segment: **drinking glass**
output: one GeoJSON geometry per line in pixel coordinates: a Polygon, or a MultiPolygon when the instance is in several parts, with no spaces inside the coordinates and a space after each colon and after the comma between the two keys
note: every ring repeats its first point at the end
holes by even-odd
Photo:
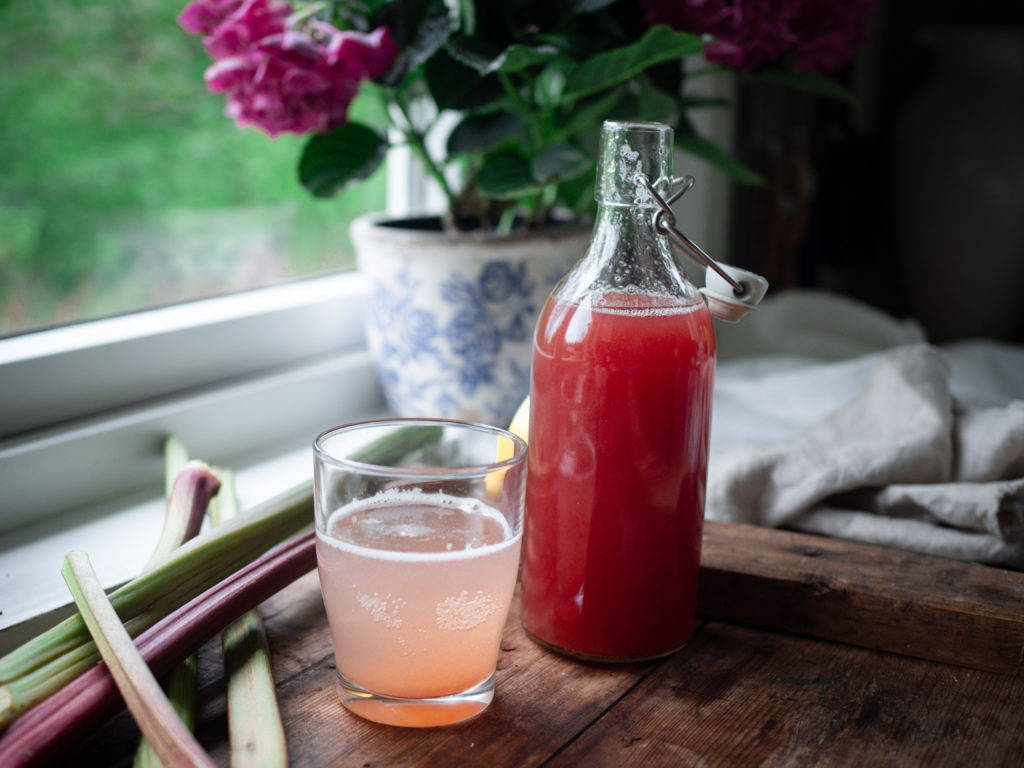
{"type": "Polygon", "coordinates": [[[501,635],[509,611],[517,575],[523,518],[526,444],[518,436],[491,426],[436,419],[386,419],[349,424],[325,431],[314,442],[316,548],[319,575],[335,653],[338,689],[342,703],[355,714],[385,724],[422,727],[455,723],[477,715],[491,703],[501,635]]]}

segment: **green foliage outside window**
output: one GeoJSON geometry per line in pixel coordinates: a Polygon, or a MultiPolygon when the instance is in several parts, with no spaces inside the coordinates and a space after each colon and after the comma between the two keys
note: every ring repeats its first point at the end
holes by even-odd
{"type": "Polygon", "coordinates": [[[384,179],[381,171],[368,183],[331,201],[311,200],[298,183],[294,164],[304,139],[287,135],[273,141],[253,131],[239,132],[222,114],[224,100],[207,92],[202,78],[209,59],[175,23],[183,0],[134,0],[130,3],[100,3],[71,0],[0,0],[0,241],[0,334],[265,284],[352,264],[346,229],[354,215],[384,207],[384,179]]]}

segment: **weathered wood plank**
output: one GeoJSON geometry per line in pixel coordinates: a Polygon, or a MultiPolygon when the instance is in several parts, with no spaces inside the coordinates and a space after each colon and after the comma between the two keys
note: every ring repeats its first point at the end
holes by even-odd
{"type": "MultiPolygon", "coordinates": [[[[578,733],[654,669],[657,665],[598,666],[578,663],[545,651],[527,639],[520,628],[517,598],[504,634],[496,681],[496,700],[482,716],[468,723],[444,729],[399,729],[370,723],[349,714],[339,703],[334,686],[335,675],[328,631],[314,575],[279,595],[266,613],[274,613],[283,602],[291,602],[267,622],[292,768],[329,766],[538,765],[574,734],[578,733]]],[[[213,755],[223,761],[228,757],[223,745],[215,747],[213,755]]]]}
{"type": "MultiPolygon", "coordinates": [[[[292,768],[340,766],[538,765],[591,722],[654,669],[656,665],[601,666],[582,664],[543,650],[525,637],[519,624],[518,595],[503,636],[494,703],[478,718],[462,725],[439,729],[401,729],[378,725],[353,716],[342,707],[335,691],[333,653],[316,574],[309,574],[262,605],[292,768]]],[[[208,643],[200,653],[201,682],[198,737],[220,766],[229,764],[224,688],[218,643],[208,643]]],[[[129,766],[139,733],[125,712],[70,758],[76,768],[129,766]]]]}
{"type": "Polygon", "coordinates": [[[708,521],[704,533],[698,612],[702,616],[792,632],[984,670],[1024,677],[1024,574],[1017,572],[829,538],[738,524],[708,521]]]}
{"type": "Polygon", "coordinates": [[[1024,711],[1020,679],[799,637],[715,622],[704,626],[689,646],[670,658],[550,762],[549,766],[695,766],[924,765],[1003,766],[1017,768],[1024,763],[1024,711]]]}
{"type": "MultiPolygon", "coordinates": [[[[709,522],[705,532],[700,611],[707,615],[953,663],[1021,675],[1024,640],[1024,576],[1012,572],[795,533],[709,522]]],[[[622,667],[585,665],[544,651],[525,638],[518,624],[518,598],[504,637],[496,703],[479,719],[455,728],[423,731],[393,729],[359,720],[342,709],[335,694],[331,645],[315,573],[308,575],[263,605],[287,735],[294,766],[365,765],[446,765],[456,753],[466,765],[534,765],[542,763],[604,716],[656,687],[667,672],[710,642],[704,633],[689,648],[666,663],[622,667]]],[[[795,729],[820,748],[814,760],[834,762],[827,748],[833,736],[827,723],[867,707],[865,693],[852,682],[830,682],[822,700],[801,698],[786,688],[793,681],[816,681],[818,672],[778,673],[761,694],[734,681],[762,658],[719,626],[715,631],[716,655],[709,656],[719,686],[744,692],[739,702],[728,698],[723,715],[708,726],[741,752],[732,752],[742,763],[743,748],[756,758],[775,730],[795,729]],[[781,709],[765,704],[748,718],[745,702],[760,695],[783,697],[781,709]],[[783,717],[788,711],[802,723],[807,706],[820,731],[806,732],[783,717]]],[[[770,653],[777,668],[805,666],[804,647],[829,647],[835,673],[879,660],[875,678],[887,683],[885,703],[902,696],[915,701],[924,685],[932,714],[921,728],[934,734],[934,722],[951,723],[964,716],[987,734],[1006,717],[984,708],[989,684],[947,685],[948,700],[937,694],[939,682],[919,683],[916,675],[902,676],[888,670],[922,662],[878,655],[854,648],[777,636],[764,632],[753,635],[769,648],[782,641],[798,643],[770,653]]],[[[217,643],[210,643],[201,652],[200,739],[224,765],[228,760],[222,674],[217,643]]],[[[78,767],[128,765],[138,734],[124,714],[68,759],[78,767]]],[[[690,727],[686,708],[668,716],[646,737],[663,742],[648,753],[653,765],[678,745],[675,730],[690,727]]],[[[1003,678],[992,694],[1008,710],[1020,710],[1024,684],[1019,678],[1003,678]]],[[[955,746],[953,762],[976,751],[954,728],[940,740],[955,746]]],[[[942,668],[954,681],[990,679],[960,669],[942,668]]],[[[773,747],[772,755],[801,755],[795,748],[773,747]]],[[[838,747],[840,755],[854,755],[853,747],[838,747]]],[[[803,685],[820,692],[821,685],[803,685]]]]}

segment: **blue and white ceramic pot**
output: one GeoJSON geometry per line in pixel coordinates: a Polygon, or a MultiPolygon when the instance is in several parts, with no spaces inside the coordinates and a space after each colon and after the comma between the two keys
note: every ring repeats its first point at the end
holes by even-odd
{"type": "Polygon", "coordinates": [[[368,282],[367,325],[368,342],[390,407],[400,415],[456,418],[505,426],[528,391],[532,338],[538,315],[551,289],[585,251],[590,238],[590,227],[567,224],[501,237],[485,232],[446,232],[439,230],[436,218],[392,220],[376,213],[354,221],[351,232],[359,267],[368,282]]]}

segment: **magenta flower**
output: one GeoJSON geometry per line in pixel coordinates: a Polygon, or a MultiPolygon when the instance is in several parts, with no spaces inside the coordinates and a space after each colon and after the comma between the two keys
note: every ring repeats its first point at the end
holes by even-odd
{"type": "Polygon", "coordinates": [[[244,0],[195,0],[185,7],[178,18],[179,25],[187,31],[195,34],[208,35],[229,16],[233,13],[243,4],[244,0]]]}
{"type": "Polygon", "coordinates": [[[215,62],[204,74],[210,91],[227,94],[226,113],[241,126],[250,125],[272,136],[285,132],[301,134],[331,131],[346,122],[348,106],[356,94],[361,80],[380,77],[392,67],[397,49],[388,29],[383,27],[368,34],[343,31],[319,20],[305,23],[301,29],[288,28],[287,19],[292,10],[289,3],[278,0],[193,0],[179,16],[179,24],[186,30],[204,36],[204,47],[215,62]]]}
{"type": "Polygon", "coordinates": [[[791,55],[795,71],[834,71],[847,63],[864,34],[864,26],[877,0],[639,0],[646,9],[649,24],[664,23],[680,30],[713,37],[705,48],[706,60],[747,72],[791,55]]]}

